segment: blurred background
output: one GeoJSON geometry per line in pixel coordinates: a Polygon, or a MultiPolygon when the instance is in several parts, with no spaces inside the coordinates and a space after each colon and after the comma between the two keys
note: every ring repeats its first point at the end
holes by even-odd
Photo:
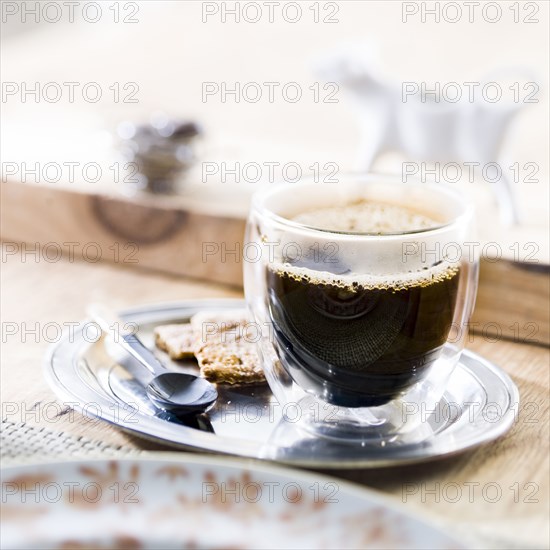
{"type": "MultiPolygon", "coordinates": [[[[520,246],[536,240],[540,261],[546,261],[548,245],[548,81],[549,47],[547,2],[412,2],[390,1],[287,2],[113,1],[99,2],[2,2],[2,173],[4,209],[3,237],[21,241],[38,239],[22,218],[42,219],[44,232],[51,225],[44,211],[34,212],[27,196],[5,184],[23,182],[33,186],[32,195],[37,202],[36,186],[120,198],[112,217],[132,219],[132,204],[191,210],[241,221],[246,215],[250,193],[261,184],[369,168],[404,175],[404,162],[412,175],[458,185],[471,194],[484,214],[480,219],[483,241],[502,240],[504,250],[519,239],[520,246]],[[491,186],[482,168],[487,161],[497,162],[514,191],[521,223],[513,225],[497,208],[498,184],[491,186]],[[420,117],[401,112],[408,99],[424,110],[420,117]],[[377,150],[372,163],[363,159],[366,151],[377,150]],[[457,88],[464,95],[459,103],[454,100],[457,88]]],[[[53,194],[70,233],[73,214],[75,224],[82,226],[81,210],[53,194]]],[[[135,227],[122,233],[138,242],[135,227]]],[[[143,215],[134,224],[146,232],[143,215]]],[[[197,274],[209,278],[215,266],[197,274]]]]}
{"type": "MultiPolygon", "coordinates": [[[[345,46],[363,45],[376,56],[383,73],[399,87],[407,81],[434,87],[434,83],[482,81],[493,69],[529,69],[539,85],[535,103],[523,107],[506,139],[506,149],[513,162],[538,162],[542,179],[548,176],[548,117],[548,2],[530,2],[531,9],[511,10],[510,2],[490,3],[501,5],[500,21],[490,22],[500,14],[494,9],[483,11],[484,2],[470,15],[466,5],[460,3],[462,15],[455,23],[456,11],[439,8],[439,23],[431,13],[436,2],[353,1],[300,3],[301,14],[284,2],[273,8],[271,23],[267,3],[257,2],[257,9],[245,8],[246,2],[154,1],[136,2],[100,2],[101,14],[84,2],[74,7],[73,24],[68,9],[61,2],[36,16],[31,13],[36,2],[2,2],[2,77],[5,82],[27,83],[76,82],[74,102],[69,102],[68,86],[59,101],[35,100],[17,93],[3,97],[3,160],[71,158],[97,160],[112,143],[108,136],[121,120],[146,121],[154,111],[197,121],[205,127],[206,154],[255,160],[288,161],[334,161],[346,170],[353,166],[359,134],[353,110],[341,89],[335,96],[335,103],[321,101],[329,92],[321,90],[320,101],[315,103],[310,85],[323,81],[313,68],[335,49],[345,46]],[[220,94],[202,98],[205,82],[226,83],[228,88],[235,88],[234,83],[265,82],[300,83],[304,97],[294,104],[283,100],[279,91],[271,104],[266,96],[254,103],[228,96],[224,104],[220,94]],[[95,104],[83,99],[82,88],[89,82],[98,82],[103,95],[95,104]],[[239,12],[240,22],[235,22],[234,8],[239,12]],[[120,90],[115,99],[116,82],[120,90]],[[539,22],[522,22],[530,18],[539,22]]],[[[511,96],[508,81],[516,76],[521,88],[528,79],[523,72],[513,73],[501,82],[505,95],[511,96]]],[[[521,98],[530,90],[520,90],[521,98]]]]}

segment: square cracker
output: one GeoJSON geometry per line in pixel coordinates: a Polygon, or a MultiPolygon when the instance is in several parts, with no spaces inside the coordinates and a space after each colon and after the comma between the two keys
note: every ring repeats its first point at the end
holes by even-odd
{"type": "Polygon", "coordinates": [[[203,377],[214,383],[234,385],[261,384],[266,382],[255,347],[254,325],[250,322],[245,310],[202,311],[193,316],[189,324],[162,325],[155,328],[155,339],[158,347],[168,352],[172,359],[181,359],[189,357],[196,357],[203,377]]]}
{"type": "Polygon", "coordinates": [[[234,385],[259,384],[266,382],[254,344],[242,340],[228,344],[208,343],[195,352],[202,375],[211,382],[234,385]]]}
{"type": "Polygon", "coordinates": [[[187,323],[185,324],[173,324],[156,326],[154,330],[155,342],[158,347],[169,354],[170,358],[177,359],[193,358],[196,345],[196,334],[191,324],[187,323]]]}
{"type": "Polygon", "coordinates": [[[207,344],[231,344],[243,340],[246,332],[246,328],[250,323],[245,310],[221,310],[219,311],[206,311],[195,314],[190,320],[195,332],[197,350],[207,344]]]}
{"type": "Polygon", "coordinates": [[[225,310],[220,312],[202,312],[196,315],[191,318],[191,323],[195,329],[196,339],[196,352],[200,351],[202,347],[208,344],[212,345],[227,346],[235,344],[252,344],[249,349],[255,349],[254,344],[258,341],[261,336],[261,332],[256,324],[251,322],[244,310],[233,310],[229,311],[225,310]]]}
{"type": "Polygon", "coordinates": [[[203,376],[210,381],[220,383],[235,385],[256,384],[265,383],[265,378],[255,346],[253,332],[255,327],[251,322],[245,310],[221,310],[219,311],[206,311],[198,313],[191,318],[191,323],[195,330],[196,338],[196,346],[195,353],[203,376]]]}

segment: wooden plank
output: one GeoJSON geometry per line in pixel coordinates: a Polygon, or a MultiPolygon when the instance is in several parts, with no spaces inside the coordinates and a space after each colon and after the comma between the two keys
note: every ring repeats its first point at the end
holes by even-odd
{"type": "Polygon", "coordinates": [[[486,259],[481,262],[479,291],[471,324],[471,329],[489,341],[503,338],[515,341],[541,345],[550,345],[550,267],[543,263],[523,263],[506,260],[495,262],[486,259]]]}
{"type": "MultiPolygon", "coordinates": [[[[44,248],[38,253],[44,258],[54,257],[59,250],[71,259],[74,255],[92,264],[99,254],[101,259],[130,267],[149,269],[242,287],[243,243],[248,195],[242,195],[240,209],[225,203],[210,206],[211,197],[202,198],[140,196],[132,198],[89,193],[48,186],[6,182],[1,185],[2,215],[1,238],[6,243],[11,241],[4,253],[8,255],[29,252],[30,261],[37,243],[44,248]]],[[[550,267],[547,262],[546,245],[542,247],[536,263],[514,260],[509,244],[514,242],[513,231],[508,229],[501,237],[503,257],[497,261],[482,257],[478,298],[470,329],[489,338],[494,337],[545,345],[550,344],[550,267]]],[[[496,238],[493,230],[490,243],[496,238]]]]}
{"type": "Polygon", "coordinates": [[[31,246],[17,245],[7,249],[6,253],[24,253],[38,243],[44,248],[40,254],[45,259],[53,257],[60,251],[70,258],[77,256],[91,263],[101,260],[192,277],[239,286],[242,280],[241,256],[228,253],[243,241],[245,222],[243,217],[208,213],[208,205],[201,209],[194,204],[187,205],[181,201],[172,201],[168,198],[132,198],[94,194],[44,186],[5,182],[1,188],[2,201],[1,210],[2,215],[1,238],[5,242],[27,243],[31,246]],[[220,235],[228,252],[222,256],[220,235]]]}

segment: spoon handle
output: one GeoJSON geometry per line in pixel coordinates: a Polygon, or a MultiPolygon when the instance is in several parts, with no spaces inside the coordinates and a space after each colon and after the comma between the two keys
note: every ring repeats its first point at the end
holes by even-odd
{"type": "Polygon", "coordinates": [[[87,313],[100,327],[104,333],[112,335],[112,340],[138,361],[143,366],[151,373],[155,376],[165,373],[167,370],[150,350],[140,341],[135,332],[123,328],[125,324],[117,315],[104,305],[100,304],[91,304],[87,309],[87,313]]]}
{"type": "Polygon", "coordinates": [[[121,334],[118,343],[132,356],[146,368],[155,376],[168,372],[165,368],[148,348],[139,340],[135,334],[121,334]]]}

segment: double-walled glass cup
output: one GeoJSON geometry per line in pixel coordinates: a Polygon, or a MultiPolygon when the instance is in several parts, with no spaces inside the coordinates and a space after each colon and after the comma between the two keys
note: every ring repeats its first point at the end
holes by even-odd
{"type": "Polygon", "coordinates": [[[478,271],[478,256],[472,233],[472,210],[459,194],[443,185],[403,182],[391,176],[355,175],[342,178],[338,184],[310,182],[274,185],[257,193],[253,199],[247,230],[245,250],[245,290],[248,307],[261,332],[259,350],[268,383],[281,405],[293,404],[293,415],[304,428],[328,437],[364,441],[372,438],[400,443],[415,439],[410,434],[420,434],[425,411],[436,408],[463,350],[467,324],[474,305],[478,271]],[[383,218],[374,232],[360,232],[353,229],[334,230],[330,218],[348,205],[376,204],[376,215],[383,218]],[[410,215],[409,225],[393,230],[391,216],[403,206],[410,215]],[[295,221],[295,216],[324,209],[314,224],[295,221]],[[416,219],[431,219],[430,226],[415,227],[416,219]]]}

